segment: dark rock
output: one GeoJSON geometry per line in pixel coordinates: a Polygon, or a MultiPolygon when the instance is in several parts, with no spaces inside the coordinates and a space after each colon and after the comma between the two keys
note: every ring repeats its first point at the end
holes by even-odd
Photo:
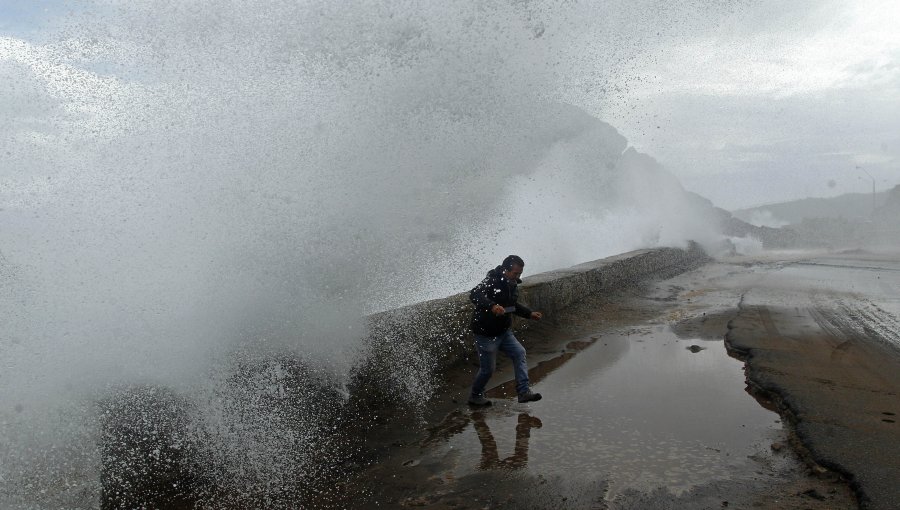
{"type": "Polygon", "coordinates": [[[101,438],[100,443],[101,465],[101,509],[161,507],[173,506],[189,492],[194,478],[187,459],[191,458],[192,441],[187,427],[188,403],[168,389],[148,386],[136,386],[120,390],[98,403],[101,410],[101,438]]]}
{"type": "Polygon", "coordinates": [[[199,418],[203,413],[187,399],[164,387],[136,386],[117,390],[98,403],[101,413],[100,453],[101,457],[101,509],[202,507],[205,500],[228,501],[237,509],[265,498],[275,506],[304,500],[320,493],[315,484],[328,487],[360,439],[344,436],[347,422],[345,400],[333,378],[322,370],[313,370],[302,360],[288,356],[272,356],[234,362],[230,377],[221,383],[211,398],[219,402],[221,412],[229,421],[222,426],[210,428],[199,418]],[[232,464],[223,463],[216,445],[224,438],[249,444],[257,438],[270,436],[278,448],[279,474],[297,482],[272,493],[267,484],[270,467],[254,465],[251,461],[258,452],[251,449],[230,451],[232,464]],[[296,438],[313,438],[315,448],[296,438]],[[230,469],[231,464],[242,466],[239,474],[230,469]],[[307,465],[316,465],[316,473],[307,472],[307,465]],[[243,470],[243,466],[252,466],[256,470],[243,470]],[[296,462],[284,461],[296,457],[296,462]]]}

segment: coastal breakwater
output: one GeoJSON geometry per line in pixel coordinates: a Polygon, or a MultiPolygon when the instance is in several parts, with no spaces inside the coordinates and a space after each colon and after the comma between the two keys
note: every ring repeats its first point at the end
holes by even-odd
{"type": "MultiPolygon", "coordinates": [[[[209,429],[188,396],[179,396],[164,388],[133,387],[114,394],[105,402],[101,451],[101,507],[105,509],[200,504],[251,506],[264,500],[269,507],[291,506],[300,501],[320,502],[327,497],[322,488],[334,488],[354,458],[366,455],[366,441],[390,414],[426,403],[440,388],[448,371],[474,357],[469,324],[471,310],[467,292],[366,316],[369,328],[355,366],[345,384],[323,375],[305,360],[280,356],[234,365],[232,390],[222,402],[252,402],[244,422],[209,429]],[[218,466],[216,447],[222,434],[235,437],[248,429],[253,437],[293,437],[297,439],[278,445],[278,456],[291,459],[279,472],[278,491],[272,492],[271,470],[254,465],[253,445],[240,452],[230,452],[228,462],[218,466]],[[274,413],[278,420],[256,421],[253,416],[267,416],[274,413]],[[263,398],[256,398],[253,388],[263,384],[263,398]],[[253,393],[246,399],[239,398],[241,393],[253,393]],[[265,430],[274,423],[276,430],[265,430]]],[[[520,287],[520,301],[551,315],[591,295],[622,289],[651,280],[667,278],[702,265],[710,259],[698,245],[692,242],[686,249],[666,248],[639,250],[525,278],[520,287]]]]}
{"type": "MultiPolygon", "coordinates": [[[[351,384],[351,394],[376,406],[391,405],[411,396],[415,400],[426,399],[441,382],[441,376],[445,370],[471,359],[474,355],[474,346],[469,328],[471,306],[467,292],[367,316],[370,331],[365,348],[366,354],[354,373],[351,384]]],[[[711,259],[697,243],[691,242],[686,249],[674,248],[659,248],[638,250],[577,265],[569,268],[550,271],[526,277],[519,286],[520,300],[531,308],[552,315],[588,296],[639,284],[647,280],[668,278],[702,265],[711,259]]]]}

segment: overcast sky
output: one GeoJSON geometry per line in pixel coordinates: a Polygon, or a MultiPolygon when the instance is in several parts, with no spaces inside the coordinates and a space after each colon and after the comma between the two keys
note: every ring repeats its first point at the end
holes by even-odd
{"type": "Polygon", "coordinates": [[[735,208],[809,196],[827,196],[849,192],[871,192],[873,181],[879,191],[900,183],[900,112],[900,1],[757,2],[721,16],[692,36],[683,33],[649,48],[625,68],[628,80],[627,101],[598,102],[597,110],[606,112],[612,123],[638,148],[653,155],[679,176],[686,187],[708,197],[722,207],[735,208]]]}
{"type": "MultiPolygon", "coordinates": [[[[582,45],[577,63],[561,76],[566,98],[612,124],[638,149],[655,157],[680,178],[686,187],[729,209],[810,196],[827,196],[845,193],[887,189],[900,183],[900,32],[895,25],[900,16],[900,3],[893,0],[777,1],[713,3],[698,1],[669,6],[670,2],[606,2],[602,8],[583,3],[582,28],[569,31],[547,19],[545,40],[582,45]],[[592,54],[589,38],[608,38],[592,54]],[[616,50],[614,66],[609,65],[611,47],[616,50]],[[596,69],[602,69],[603,80],[596,79],[596,69]]],[[[14,58],[17,39],[40,45],[54,26],[82,4],[58,0],[36,0],[32,2],[0,2],[0,37],[8,37],[0,49],[0,59],[14,58]]],[[[525,2],[525,6],[539,18],[541,2],[525,2]]]]}

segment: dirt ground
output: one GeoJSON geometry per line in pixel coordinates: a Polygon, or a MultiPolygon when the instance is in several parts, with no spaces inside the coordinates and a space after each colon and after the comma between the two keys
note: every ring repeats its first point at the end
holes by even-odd
{"type": "Polygon", "coordinates": [[[420,415],[395,416],[366,441],[376,454],[359,476],[339,488],[344,498],[328,506],[352,508],[796,508],[801,509],[898,508],[899,435],[895,419],[898,408],[898,299],[900,267],[896,257],[859,253],[839,255],[784,253],[719,261],[671,279],[588,300],[519,334],[529,353],[533,388],[546,396],[541,402],[520,405],[511,399],[511,370],[507,362],[499,365],[490,394],[495,404],[481,411],[464,405],[475,366],[462,366],[447,375],[447,386],[420,415]]]}

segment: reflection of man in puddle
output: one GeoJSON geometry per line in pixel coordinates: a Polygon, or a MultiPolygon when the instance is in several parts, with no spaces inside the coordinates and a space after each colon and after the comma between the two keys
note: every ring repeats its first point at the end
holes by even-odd
{"type": "Polygon", "coordinates": [[[503,352],[512,360],[519,403],[541,400],[541,394],[530,391],[525,349],[513,334],[510,328],[512,323],[511,314],[539,321],[543,315],[519,303],[517,289],[524,267],[523,259],[515,255],[510,255],[503,260],[502,264],[488,273],[484,280],[470,291],[470,300],[475,305],[471,325],[479,358],[480,367],[473,384],[468,402],[472,405],[481,406],[490,405],[491,401],[484,396],[486,386],[495,369],[497,352],[503,352]]]}
{"type": "Polygon", "coordinates": [[[531,428],[539,428],[543,425],[540,420],[525,413],[519,413],[518,418],[514,451],[512,455],[503,460],[499,458],[496,442],[485,420],[484,414],[478,410],[472,413],[474,427],[482,446],[480,469],[485,470],[500,468],[521,469],[527,465],[530,433],[531,428]]]}

